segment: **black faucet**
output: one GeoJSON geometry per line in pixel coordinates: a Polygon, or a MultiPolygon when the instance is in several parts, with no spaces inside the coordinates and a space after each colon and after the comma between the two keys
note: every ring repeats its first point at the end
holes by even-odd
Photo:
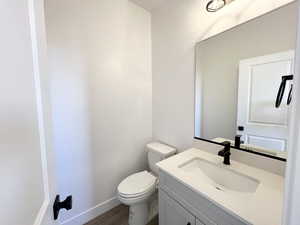
{"type": "Polygon", "coordinates": [[[223,156],[224,158],[223,164],[228,165],[230,165],[230,155],[231,155],[230,151],[231,143],[227,141],[226,141],[222,143],[224,145],[224,149],[218,152],[219,157],[220,156],[223,156]]]}
{"type": "Polygon", "coordinates": [[[236,135],[235,138],[235,146],[236,148],[240,148],[240,145],[244,142],[242,141],[241,140],[242,135],[236,135]]]}

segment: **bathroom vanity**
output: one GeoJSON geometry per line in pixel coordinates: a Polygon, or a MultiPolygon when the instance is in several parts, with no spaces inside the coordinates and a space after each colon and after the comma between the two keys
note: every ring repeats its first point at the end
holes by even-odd
{"type": "Polygon", "coordinates": [[[252,224],[259,225],[280,225],[282,220],[283,194],[284,178],[278,175],[231,160],[231,165],[223,165],[223,158],[199,149],[192,148],[157,164],[160,170],[159,176],[160,180],[159,189],[159,205],[160,225],[248,225],[252,224]]]}

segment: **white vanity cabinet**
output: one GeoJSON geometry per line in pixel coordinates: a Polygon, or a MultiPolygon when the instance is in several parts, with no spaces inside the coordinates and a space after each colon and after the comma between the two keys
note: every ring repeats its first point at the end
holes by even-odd
{"type": "Polygon", "coordinates": [[[252,224],[240,220],[240,219],[229,214],[214,204],[210,201],[186,186],[167,173],[160,171],[159,198],[159,224],[162,225],[250,225],[252,224]]]}
{"type": "Polygon", "coordinates": [[[199,225],[280,225],[282,220],[282,214],[281,214],[283,198],[284,177],[232,160],[230,165],[224,165],[222,158],[218,156],[199,149],[192,148],[185,151],[160,162],[156,164],[159,169],[159,177],[160,225],[185,225],[189,223],[199,225]]]}
{"type": "Polygon", "coordinates": [[[204,223],[197,218],[182,206],[177,201],[173,199],[165,192],[161,190],[159,192],[159,223],[161,225],[214,225],[216,224],[208,223],[204,223]]]}
{"type": "MultiPolygon", "coordinates": [[[[196,225],[196,217],[194,216],[190,213],[183,207],[177,202],[168,196],[164,191],[160,191],[159,194],[159,211],[160,209],[159,218],[159,224],[162,225],[196,225]]],[[[198,223],[201,225],[203,224],[198,223]]]]}

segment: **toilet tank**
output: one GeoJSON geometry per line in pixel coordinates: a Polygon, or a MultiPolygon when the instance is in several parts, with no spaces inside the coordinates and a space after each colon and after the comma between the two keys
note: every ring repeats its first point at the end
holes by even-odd
{"type": "Polygon", "coordinates": [[[155,164],[167,158],[176,154],[176,149],[172,147],[165,144],[160,143],[156,142],[154,142],[152,143],[147,144],[148,156],[148,162],[151,172],[155,173],[153,174],[157,176],[158,176],[158,168],[155,164]]]}

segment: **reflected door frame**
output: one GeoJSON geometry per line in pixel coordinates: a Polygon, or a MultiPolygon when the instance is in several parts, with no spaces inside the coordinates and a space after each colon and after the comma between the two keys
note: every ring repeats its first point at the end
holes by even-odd
{"type": "Polygon", "coordinates": [[[295,90],[293,94],[293,102],[291,124],[291,128],[289,137],[290,143],[288,146],[288,158],[286,172],[284,200],[283,219],[282,225],[298,225],[299,223],[300,194],[300,171],[299,167],[300,159],[300,103],[300,45],[300,1],[298,1],[298,11],[297,44],[295,58],[295,65],[294,84],[295,90]]]}

